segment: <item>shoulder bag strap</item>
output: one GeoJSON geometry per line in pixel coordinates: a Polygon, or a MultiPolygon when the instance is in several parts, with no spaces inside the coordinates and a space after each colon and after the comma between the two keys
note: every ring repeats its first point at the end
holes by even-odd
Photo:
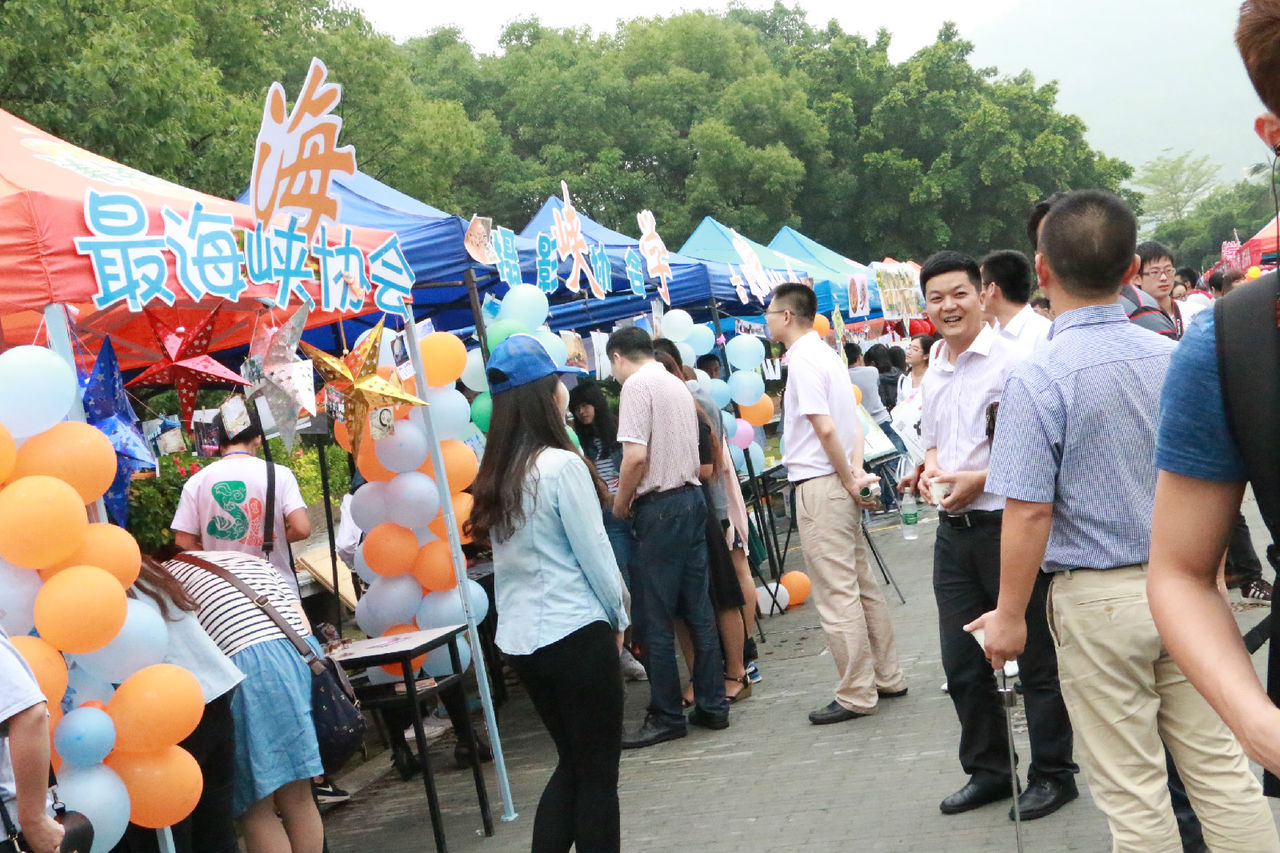
{"type": "Polygon", "coordinates": [[[267,468],[266,473],[266,485],[265,508],[263,526],[263,540],[262,547],[263,553],[269,557],[275,546],[275,536],[274,523],[276,500],[276,479],[275,464],[272,457],[268,441],[264,437],[262,445],[267,468]]]}
{"type": "Polygon", "coordinates": [[[7,808],[2,799],[0,799],[0,820],[3,824],[4,839],[9,840],[16,841],[19,832],[9,813],[7,808]]]}
{"type": "Polygon", "coordinates": [[[265,594],[259,593],[230,571],[203,558],[184,552],[172,558],[209,572],[231,585],[246,597],[274,622],[273,623],[286,635],[313,673],[319,674],[325,670],[324,662],[317,657],[312,649],[287,621],[270,603],[265,594]]]}

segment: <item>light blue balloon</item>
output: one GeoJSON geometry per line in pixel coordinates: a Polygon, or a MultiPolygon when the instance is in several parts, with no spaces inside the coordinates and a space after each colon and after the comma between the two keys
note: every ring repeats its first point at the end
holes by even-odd
{"type": "Polygon", "coordinates": [[[89,767],[103,761],[114,747],[116,736],[115,726],[111,718],[105,711],[91,707],[82,707],[68,712],[58,724],[54,734],[54,743],[58,753],[66,762],[79,767],[89,767]]]}
{"type": "Polygon", "coordinates": [[[736,429],[736,417],[731,413],[726,411],[722,413],[722,423],[724,427],[724,432],[731,437],[736,429]]]}
{"type": "Polygon", "coordinates": [[[403,681],[403,678],[398,674],[393,675],[384,670],[380,666],[366,668],[365,672],[371,684],[378,685],[384,685],[403,681]]]}
{"type": "MultiPolygon", "coordinates": [[[[426,527],[439,513],[440,505],[439,493],[434,479],[419,471],[409,471],[397,475],[387,482],[383,495],[386,503],[386,519],[410,530],[426,527]]],[[[368,488],[369,483],[360,490],[368,488]]]]}
{"type": "Polygon", "coordinates": [[[691,315],[683,309],[674,309],[667,312],[662,319],[662,331],[664,336],[674,342],[680,342],[686,340],[694,327],[691,315]]]}
{"type": "Polygon", "coordinates": [[[72,657],[68,662],[68,687],[61,704],[64,711],[69,711],[89,701],[98,701],[107,703],[115,692],[114,684],[97,677],[81,666],[76,658],[72,657]]]}
{"type": "Polygon", "coordinates": [[[419,628],[425,630],[459,624],[465,622],[465,616],[461,599],[456,589],[429,592],[424,596],[416,612],[415,621],[419,628]]]}
{"type": "Polygon", "coordinates": [[[427,393],[424,399],[427,403],[427,413],[436,434],[437,439],[441,440],[462,438],[466,432],[471,420],[470,405],[462,393],[451,387],[442,389],[435,389],[427,393]]]}
{"type": "Polygon", "coordinates": [[[0,625],[9,636],[24,636],[30,633],[34,627],[34,602],[43,582],[38,572],[17,567],[0,558],[0,625]]]}
{"type": "Polygon", "coordinates": [[[127,826],[130,809],[130,799],[124,783],[114,771],[101,764],[84,767],[67,764],[58,775],[58,794],[69,810],[83,813],[93,825],[94,837],[90,853],[108,853],[121,839],[127,826]]]}
{"type": "Polygon", "coordinates": [[[357,604],[355,615],[357,625],[371,637],[381,636],[386,629],[394,625],[410,623],[415,615],[423,596],[420,584],[411,574],[392,577],[378,577],[371,585],[357,604]]]}
{"type": "Polygon", "coordinates": [[[549,312],[549,303],[546,295],[537,285],[519,284],[511,288],[501,302],[498,315],[498,319],[514,319],[524,324],[529,329],[535,329],[545,323],[549,312]]]}
{"type": "Polygon", "coordinates": [[[753,335],[745,334],[740,334],[727,342],[725,349],[726,357],[732,367],[741,370],[751,370],[759,366],[764,361],[765,353],[763,344],[759,338],[753,335]]]}
{"type": "Polygon", "coordinates": [[[748,446],[746,453],[750,461],[754,472],[758,475],[765,471],[765,459],[763,450],[760,444],[754,442],[748,446]]]}
{"type": "Polygon", "coordinates": [[[728,384],[732,400],[742,406],[749,406],[759,402],[765,393],[765,384],[762,376],[758,373],[748,370],[740,370],[731,374],[728,384]]]}
{"type": "Polygon", "coordinates": [[[730,455],[736,471],[743,474],[747,473],[744,451],[735,445],[730,444],[729,449],[730,455]]]}
{"type": "Polygon", "coordinates": [[[567,346],[558,334],[546,329],[536,329],[533,333],[534,337],[541,342],[555,364],[562,368],[566,366],[568,357],[567,346]]]}
{"type": "Polygon", "coordinates": [[[469,602],[474,620],[477,624],[481,622],[487,617],[490,607],[489,597],[483,586],[474,580],[468,579],[466,585],[469,602]]]}
{"type": "MultiPolygon", "coordinates": [[[[432,678],[441,678],[454,674],[448,646],[446,645],[432,650],[427,655],[421,671],[432,678]]],[[[457,641],[460,661],[463,673],[469,668],[471,661],[471,653],[469,645],[465,639],[460,637],[457,641]]]]}
{"type": "Polygon", "coordinates": [[[675,344],[681,358],[682,365],[692,368],[696,365],[696,356],[692,347],[686,341],[680,341],[675,344]]]}
{"type": "Polygon", "coordinates": [[[356,548],[353,569],[358,576],[368,584],[372,584],[381,577],[370,568],[364,558],[363,551],[363,543],[356,548]]]}
{"type": "Polygon", "coordinates": [[[685,339],[685,343],[689,344],[697,356],[702,356],[708,354],[714,349],[716,336],[710,327],[703,325],[698,325],[693,327],[690,333],[685,339]]]}
{"type": "Polygon", "coordinates": [[[22,439],[42,432],[65,418],[77,396],[78,386],[74,370],[63,358],[45,347],[30,345],[11,347],[0,356],[0,423],[6,427],[13,438],[22,439]]]}
{"type": "Polygon", "coordinates": [[[75,657],[77,665],[99,680],[113,684],[119,684],[141,669],[163,662],[169,646],[168,630],[163,617],[156,609],[137,599],[128,599],[125,623],[114,638],[102,648],[75,657]]]}

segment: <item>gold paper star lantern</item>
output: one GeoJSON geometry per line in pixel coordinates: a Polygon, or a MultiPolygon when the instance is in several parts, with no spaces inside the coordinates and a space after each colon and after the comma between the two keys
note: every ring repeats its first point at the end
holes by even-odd
{"type": "Polygon", "coordinates": [[[352,455],[358,458],[369,409],[400,404],[426,405],[425,401],[400,389],[377,374],[377,366],[384,321],[380,320],[369,335],[343,359],[328,354],[305,342],[301,342],[301,347],[326,382],[326,386],[342,398],[345,423],[350,437],[352,455]]]}

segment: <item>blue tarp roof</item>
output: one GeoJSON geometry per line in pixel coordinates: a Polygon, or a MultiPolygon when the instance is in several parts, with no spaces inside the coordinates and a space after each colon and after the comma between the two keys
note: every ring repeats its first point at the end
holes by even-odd
{"type": "MultiPolygon", "coordinates": [[[[806,265],[802,262],[749,239],[714,219],[708,215],[699,225],[680,249],[681,254],[707,262],[714,288],[717,284],[728,294],[725,298],[740,306],[744,305],[729,278],[735,273],[730,266],[737,267],[739,276],[745,259],[734,244],[735,237],[744,240],[752,249],[767,272],[771,272],[776,284],[795,279],[808,272],[806,265]]],[[[761,301],[753,295],[748,304],[759,305],[761,301]]],[[[819,309],[824,310],[820,303],[819,309]]]]}
{"type": "Polygon", "coordinates": [[[833,251],[789,227],[783,226],[771,241],[769,246],[811,265],[809,271],[814,280],[819,297],[819,310],[826,314],[823,303],[838,305],[845,317],[858,320],[882,316],[882,306],[879,289],[874,271],[833,251]],[[870,313],[854,315],[853,311],[856,306],[850,307],[849,280],[854,275],[861,275],[866,277],[870,313]]]}

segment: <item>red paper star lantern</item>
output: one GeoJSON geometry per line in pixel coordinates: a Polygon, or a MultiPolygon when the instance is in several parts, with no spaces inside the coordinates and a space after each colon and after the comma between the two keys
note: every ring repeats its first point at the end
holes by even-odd
{"type": "Polygon", "coordinates": [[[211,341],[213,328],[221,306],[211,310],[194,330],[173,329],[149,309],[145,313],[163,353],[160,360],[131,381],[126,385],[172,385],[176,388],[180,405],[182,425],[187,431],[191,430],[197,392],[201,385],[206,383],[221,384],[250,385],[245,379],[206,354],[211,341]]]}

